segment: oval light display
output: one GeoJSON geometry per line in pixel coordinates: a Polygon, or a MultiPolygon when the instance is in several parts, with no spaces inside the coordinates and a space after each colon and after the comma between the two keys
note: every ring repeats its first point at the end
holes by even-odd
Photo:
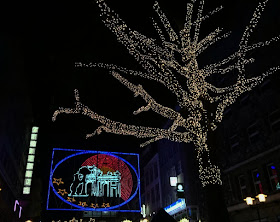
{"type": "Polygon", "coordinates": [[[140,212],[140,203],[139,199],[140,193],[139,162],[139,154],[116,153],[96,151],[76,150],[62,149],[54,148],[53,152],[52,161],[49,183],[49,188],[47,206],[47,210],[70,210],[93,211],[127,211],[140,212]],[[129,202],[133,199],[138,202],[139,208],[131,209],[135,205],[129,202]]]}

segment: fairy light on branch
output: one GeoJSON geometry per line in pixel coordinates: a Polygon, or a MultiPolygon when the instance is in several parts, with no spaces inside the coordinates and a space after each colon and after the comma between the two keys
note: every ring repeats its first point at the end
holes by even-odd
{"type": "Polygon", "coordinates": [[[216,129],[218,123],[222,121],[225,108],[234,103],[242,94],[251,90],[262,82],[268,76],[278,71],[280,66],[274,67],[256,77],[246,78],[245,66],[255,63],[254,58],[246,58],[247,53],[257,49],[271,44],[279,40],[280,35],[263,42],[259,42],[249,45],[250,36],[256,27],[268,0],[263,1],[258,4],[253,15],[240,40],[238,50],[222,60],[200,68],[198,62],[198,56],[212,45],[229,36],[231,32],[223,33],[223,28],[217,28],[203,38],[200,35],[201,23],[224,8],[220,6],[209,12],[204,12],[204,0],[199,1],[195,19],[193,17],[195,0],[187,4],[187,12],[184,26],[177,34],[157,2],[153,5],[159,21],[155,19],[151,20],[159,36],[159,41],[144,35],[128,27],[124,21],[111,9],[107,5],[104,0],[95,0],[100,9],[100,15],[106,27],[116,35],[118,41],[126,47],[128,51],[142,67],[142,71],[131,70],[117,65],[100,63],[87,63],[77,62],[74,66],[89,68],[94,67],[108,69],[113,77],[130,90],[136,96],[140,96],[146,104],[133,112],[134,115],[139,115],[143,112],[154,112],[171,120],[172,124],[168,129],[164,129],[142,126],[130,125],[109,119],[96,113],[80,101],[78,90],[74,90],[76,103],[75,108],[60,108],[54,112],[53,122],[60,113],[73,114],[81,114],[97,121],[101,124],[93,133],[87,134],[87,138],[104,132],[138,137],[148,139],[141,145],[143,146],[162,139],[186,143],[193,142],[197,151],[197,158],[199,165],[199,176],[203,186],[210,184],[222,184],[220,168],[212,163],[209,153],[211,149],[207,144],[208,133],[216,129]],[[176,95],[179,106],[187,112],[188,116],[184,117],[178,112],[157,102],[141,85],[137,85],[127,80],[123,75],[137,76],[158,82],[166,87],[172,93],[176,95]],[[236,83],[222,88],[206,81],[206,78],[214,74],[223,75],[236,70],[238,77],[236,83]],[[205,103],[216,104],[216,110],[212,111],[206,109],[205,103]],[[181,56],[180,62],[175,57],[175,53],[181,56]],[[185,81],[179,82],[178,76],[183,77],[185,81]],[[181,129],[179,133],[178,126],[181,129]]]}

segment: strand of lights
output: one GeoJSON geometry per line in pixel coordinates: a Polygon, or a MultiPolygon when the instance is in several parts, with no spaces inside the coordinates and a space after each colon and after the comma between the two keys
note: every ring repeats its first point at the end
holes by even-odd
{"type": "Polygon", "coordinates": [[[33,170],[35,158],[35,153],[37,142],[38,133],[39,127],[33,126],[31,135],[30,144],[27,160],[27,162],[25,174],[24,185],[23,190],[23,194],[30,194],[30,191],[32,179],[33,170]]]}
{"type": "Polygon", "coordinates": [[[53,114],[53,121],[59,113],[75,114],[79,113],[88,116],[102,124],[92,134],[88,134],[86,138],[99,134],[103,131],[123,135],[131,135],[141,138],[150,138],[142,146],[164,138],[178,142],[193,142],[196,146],[200,177],[203,186],[210,184],[221,184],[219,167],[211,163],[207,143],[207,137],[209,130],[215,130],[218,123],[222,121],[225,108],[233,104],[240,95],[251,90],[262,82],[268,76],[279,70],[280,66],[271,68],[266,72],[257,77],[246,79],[245,74],[245,66],[254,62],[253,58],[247,59],[245,53],[270,44],[279,40],[280,36],[275,37],[267,41],[248,45],[249,38],[256,26],[268,0],[259,3],[248,26],[246,27],[239,44],[239,50],[218,62],[199,68],[197,57],[202,52],[218,41],[229,36],[230,32],[223,34],[222,29],[218,28],[200,40],[199,39],[200,27],[202,22],[221,10],[221,6],[203,15],[204,0],[200,1],[195,21],[193,21],[194,0],[187,4],[187,12],[184,27],[177,35],[167,18],[159,6],[158,1],[153,6],[163,26],[162,29],[154,19],[153,24],[161,40],[161,45],[155,39],[144,36],[140,33],[129,28],[123,20],[112,10],[108,7],[104,0],[96,0],[101,12],[100,15],[104,23],[116,36],[118,41],[126,47],[128,51],[142,67],[144,71],[134,71],[111,64],[93,63],[88,64],[82,63],[75,63],[79,67],[98,67],[112,70],[111,74],[136,95],[141,97],[148,104],[141,107],[132,114],[136,114],[146,111],[153,111],[172,120],[174,124],[168,129],[163,129],[123,124],[109,119],[94,112],[80,102],[77,89],[75,93],[76,101],[76,108],[60,108],[53,114]],[[177,112],[156,102],[141,86],[132,84],[118,73],[116,71],[126,74],[139,76],[151,80],[157,81],[162,84],[175,94],[180,107],[187,111],[189,118],[184,118],[177,112]],[[224,88],[220,88],[206,81],[206,77],[210,76],[216,73],[222,75],[237,69],[238,74],[237,82],[224,88]],[[211,113],[204,107],[204,103],[217,103],[216,111],[211,113]],[[185,79],[183,88],[176,77],[181,75],[185,79]],[[175,53],[179,53],[184,64],[182,65],[175,57],[175,53]],[[179,125],[185,132],[176,132],[179,125]],[[170,42],[165,39],[164,32],[169,36],[170,42]],[[194,29],[194,34],[191,38],[191,29],[194,29]],[[229,66],[229,62],[234,63],[229,66]]]}

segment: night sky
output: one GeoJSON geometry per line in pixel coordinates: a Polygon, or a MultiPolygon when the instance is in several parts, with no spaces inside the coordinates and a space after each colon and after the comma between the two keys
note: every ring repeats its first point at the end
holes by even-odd
{"type": "MultiPolygon", "coordinates": [[[[108,146],[120,144],[120,146],[130,145],[138,147],[140,141],[130,136],[101,135],[86,141],[85,134],[93,132],[99,124],[81,115],[60,115],[55,123],[51,122],[51,116],[58,107],[74,107],[74,89],[79,89],[82,102],[96,112],[114,120],[131,124],[139,124],[149,126],[162,126],[166,120],[150,112],[142,113],[136,117],[131,113],[145,103],[139,98],[134,98],[132,93],[110,75],[109,71],[96,68],[74,68],[75,62],[98,62],[111,63],[135,70],[142,69],[128,53],[124,46],[117,42],[116,38],[103,24],[99,15],[99,9],[94,1],[48,1],[46,2],[37,2],[27,17],[27,27],[23,43],[25,52],[25,74],[28,79],[28,85],[32,98],[35,120],[50,142],[52,146],[82,146],[93,147],[97,144],[108,146]]],[[[206,64],[222,58],[237,49],[238,40],[241,36],[241,31],[248,22],[256,5],[255,1],[243,1],[211,1],[211,5],[206,0],[205,11],[210,11],[222,4],[225,8],[201,25],[201,36],[208,34],[217,27],[223,27],[225,31],[232,30],[232,35],[225,41],[212,47],[201,55],[201,64],[206,64]]],[[[123,20],[133,29],[139,31],[147,36],[157,38],[157,35],[152,25],[151,17],[157,18],[152,8],[153,2],[148,0],[140,1],[111,1],[106,3],[118,13],[123,20]]],[[[258,28],[252,38],[253,42],[266,40],[279,34],[279,16],[277,16],[277,7],[279,10],[279,1],[271,0],[268,5],[258,28]]],[[[141,83],[145,88],[158,102],[173,108],[176,104],[176,99],[161,85],[155,82],[125,76],[135,84],[141,83]]],[[[161,7],[171,22],[175,30],[179,30],[183,25],[186,12],[186,1],[158,1],[161,7]]]]}

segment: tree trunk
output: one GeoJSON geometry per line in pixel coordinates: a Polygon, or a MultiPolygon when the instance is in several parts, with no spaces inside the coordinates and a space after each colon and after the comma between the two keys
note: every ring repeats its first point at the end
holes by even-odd
{"type": "MultiPolygon", "coordinates": [[[[230,222],[230,220],[225,200],[224,195],[222,188],[222,184],[216,183],[212,184],[208,184],[203,188],[205,197],[206,205],[208,213],[208,222],[230,222]]],[[[218,168],[218,150],[217,135],[216,131],[214,132],[208,133],[207,138],[207,144],[209,148],[210,152],[209,154],[210,160],[212,164],[217,166],[218,168]]]]}
{"type": "Polygon", "coordinates": [[[210,184],[204,187],[204,189],[205,199],[207,208],[208,216],[208,222],[228,222],[230,221],[229,216],[225,202],[223,192],[222,190],[222,186],[217,184],[210,184]]]}

